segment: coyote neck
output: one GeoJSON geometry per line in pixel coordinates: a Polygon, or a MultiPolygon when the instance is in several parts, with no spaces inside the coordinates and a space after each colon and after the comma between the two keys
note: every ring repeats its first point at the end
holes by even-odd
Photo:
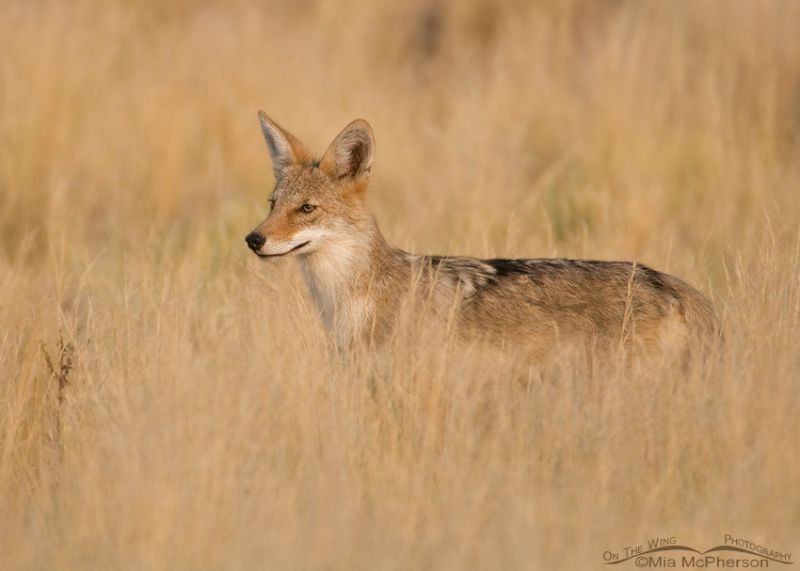
{"type": "Polygon", "coordinates": [[[373,318],[379,293],[375,289],[375,277],[379,274],[406,263],[403,257],[386,242],[373,219],[369,219],[361,231],[338,237],[336,242],[327,244],[318,250],[298,258],[302,274],[327,330],[332,333],[338,345],[344,346],[361,333],[367,333],[373,318]]]}

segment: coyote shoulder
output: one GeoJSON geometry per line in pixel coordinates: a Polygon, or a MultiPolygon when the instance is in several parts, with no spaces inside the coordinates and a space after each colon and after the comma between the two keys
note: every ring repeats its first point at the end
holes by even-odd
{"type": "Polygon", "coordinates": [[[534,359],[543,359],[561,343],[570,342],[596,347],[624,344],[655,350],[701,342],[716,330],[716,320],[708,299],[682,280],[631,262],[554,259],[480,259],[468,257],[412,255],[387,243],[364,203],[373,158],[374,136],[366,120],[353,120],[334,140],[319,161],[314,158],[296,138],[260,111],[261,127],[268,146],[276,182],[267,216],[246,238],[247,246],[260,257],[295,256],[325,326],[340,347],[358,342],[379,343],[392,332],[402,305],[411,291],[428,305],[425,310],[450,321],[461,336],[492,344],[516,347],[534,359]]]}

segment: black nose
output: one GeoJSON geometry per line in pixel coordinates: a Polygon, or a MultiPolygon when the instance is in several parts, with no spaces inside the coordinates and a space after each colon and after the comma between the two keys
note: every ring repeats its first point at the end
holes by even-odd
{"type": "Polygon", "coordinates": [[[245,241],[251,250],[255,251],[259,250],[264,244],[266,240],[262,235],[256,232],[252,232],[246,236],[245,241]]]}

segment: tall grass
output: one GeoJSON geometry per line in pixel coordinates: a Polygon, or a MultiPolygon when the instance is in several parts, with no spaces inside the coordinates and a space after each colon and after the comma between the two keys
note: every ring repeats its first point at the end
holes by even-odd
{"type": "Polygon", "coordinates": [[[800,340],[800,5],[794,2],[712,1],[371,2],[72,2],[5,0],[0,8],[0,565],[10,569],[338,569],[597,568],[604,552],[666,534],[704,550],[732,533],[787,551],[800,551],[800,340]],[[558,256],[637,260],[684,277],[712,297],[725,325],[725,348],[688,370],[612,371],[589,378],[565,358],[543,377],[530,378],[495,360],[409,342],[383,362],[335,359],[292,262],[264,263],[246,252],[242,238],[263,217],[272,174],[254,112],[263,108],[319,152],[352,117],[368,118],[378,137],[370,202],[389,240],[412,251],[512,257],[558,256]]]}

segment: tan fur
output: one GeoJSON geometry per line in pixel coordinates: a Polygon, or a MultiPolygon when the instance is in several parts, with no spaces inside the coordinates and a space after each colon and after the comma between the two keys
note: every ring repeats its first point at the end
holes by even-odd
{"type": "Polygon", "coordinates": [[[462,338],[510,350],[534,362],[543,362],[559,346],[575,345],[593,352],[625,348],[656,355],[665,351],[681,352],[712,337],[718,326],[708,299],[681,280],[634,263],[559,259],[485,260],[466,257],[413,255],[388,245],[363,203],[374,151],[373,132],[365,120],[355,120],[338,135],[320,161],[313,161],[301,143],[260,111],[259,115],[272,159],[276,179],[271,212],[246,240],[259,256],[295,255],[325,327],[342,348],[356,342],[381,343],[393,332],[404,302],[415,299],[414,308],[424,317],[448,323],[462,338]]]}

